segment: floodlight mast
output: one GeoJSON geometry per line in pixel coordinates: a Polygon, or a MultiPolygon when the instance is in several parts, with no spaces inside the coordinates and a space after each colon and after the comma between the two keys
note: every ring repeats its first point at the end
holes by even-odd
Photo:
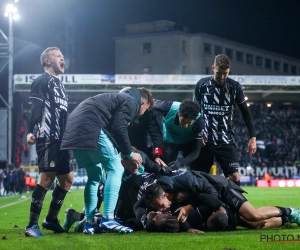
{"type": "Polygon", "coordinates": [[[19,17],[17,13],[17,8],[15,8],[13,4],[8,4],[6,8],[5,16],[8,17],[9,21],[8,46],[9,47],[8,52],[9,56],[8,69],[8,134],[8,143],[7,141],[8,147],[7,145],[8,153],[8,164],[11,165],[12,163],[12,119],[13,97],[13,19],[18,19],[19,17]]]}

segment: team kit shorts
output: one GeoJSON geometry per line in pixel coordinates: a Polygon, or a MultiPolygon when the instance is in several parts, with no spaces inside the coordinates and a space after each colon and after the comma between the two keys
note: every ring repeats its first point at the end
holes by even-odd
{"type": "Polygon", "coordinates": [[[227,189],[224,195],[222,195],[221,200],[227,204],[234,212],[239,212],[239,210],[241,207],[247,200],[243,195],[242,193],[235,189],[227,189]]]}
{"type": "Polygon", "coordinates": [[[69,151],[67,150],[60,150],[60,146],[61,142],[59,141],[52,141],[51,142],[49,138],[43,139],[45,138],[38,138],[36,141],[36,149],[38,157],[38,162],[39,172],[56,172],[56,175],[62,175],[67,174],[73,171],[73,167],[71,163],[71,159],[72,159],[69,151]]]}
{"type": "Polygon", "coordinates": [[[199,170],[204,172],[209,173],[210,170],[214,162],[214,157],[216,160],[220,165],[224,174],[226,177],[231,174],[238,172],[239,163],[238,162],[238,157],[236,149],[236,147],[234,144],[230,144],[214,145],[210,143],[207,143],[207,145],[201,148],[200,156],[198,160],[199,164],[199,169],[195,169],[195,170],[199,170]]]}

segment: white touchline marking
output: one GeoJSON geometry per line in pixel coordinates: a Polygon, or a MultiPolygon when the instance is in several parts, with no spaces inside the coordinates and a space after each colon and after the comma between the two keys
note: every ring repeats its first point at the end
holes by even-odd
{"type": "Polygon", "coordinates": [[[21,202],[26,201],[32,198],[26,198],[24,199],[23,199],[17,202],[11,203],[5,205],[0,207],[0,209],[4,208],[17,204],[21,202]]]}

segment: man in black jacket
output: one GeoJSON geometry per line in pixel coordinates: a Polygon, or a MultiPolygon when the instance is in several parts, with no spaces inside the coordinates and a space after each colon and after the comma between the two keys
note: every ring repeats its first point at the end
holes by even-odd
{"type": "MultiPolygon", "coordinates": [[[[181,231],[189,232],[194,233],[201,233],[204,228],[204,224],[209,217],[213,211],[217,211],[221,207],[222,203],[220,200],[208,194],[203,193],[199,193],[175,192],[168,192],[168,207],[163,210],[155,204],[150,204],[148,196],[150,189],[153,194],[153,190],[155,190],[154,193],[158,193],[163,196],[165,193],[161,186],[154,183],[155,184],[150,185],[145,193],[147,194],[137,201],[134,206],[134,211],[136,219],[141,227],[150,232],[157,231],[157,227],[155,227],[155,222],[153,219],[155,216],[161,213],[166,214],[170,214],[175,215],[179,223],[181,231]]],[[[182,170],[177,171],[182,173],[182,170]]],[[[225,227],[228,223],[227,220],[225,227]]]]}
{"type": "Polygon", "coordinates": [[[159,119],[159,114],[152,109],[147,109],[144,114],[133,121],[128,127],[128,133],[131,144],[135,147],[147,154],[149,158],[162,165],[166,165],[163,160],[164,158],[164,144],[163,140],[162,131],[158,121],[159,119]]]}
{"type": "Polygon", "coordinates": [[[107,173],[107,178],[104,189],[104,206],[103,215],[100,224],[103,230],[127,233],[133,232],[131,228],[124,227],[114,220],[114,213],[124,169],[121,163],[121,157],[119,151],[124,155],[133,160],[141,164],[142,160],[139,153],[133,153],[128,136],[127,127],[136,117],[143,115],[145,111],[153,106],[154,102],[151,93],[145,88],[126,88],[118,93],[110,93],[100,94],[89,98],[80,103],[69,116],[61,147],[62,150],[73,150],[74,155],[80,168],[86,168],[88,179],[85,189],[85,211],[87,219],[85,226],[84,233],[89,234],[94,234],[94,230],[95,224],[94,217],[97,200],[97,191],[102,171],[102,167],[107,173]]]}
{"type": "MultiPolygon", "coordinates": [[[[137,148],[144,153],[151,159],[157,163],[163,166],[167,166],[163,160],[164,158],[164,144],[162,134],[162,130],[159,124],[160,114],[152,109],[147,109],[144,114],[136,118],[128,127],[128,134],[130,142],[133,147],[137,148]]],[[[105,178],[101,182],[98,189],[97,195],[98,199],[96,211],[95,213],[98,214],[103,200],[103,193],[105,178]]]]}
{"type": "Polygon", "coordinates": [[[219,199],[229,206],[232,211],[237,213],[248,222],[255,222],[265,220],[275,217],[280,217],[287,216],[291,222],[296,223],[300,227],[300,212],[293,208],[287,208],[276,206],[267,206],[259,208],[255,208],[243,195],[245,191],[240,187],[228,179],[220,176],[213,176],[203,172],[193,171],[186,171],[185,173],[177,176],[169,177],[165,176],[160,178],[157,182],[158,187],[154,185],[148,188],[145,194],[145,203],[150,204],[158,210],[161,211],[167,210],[172,204],[172,193],[181,191],[185,191],[193,194],[198,193],[205,193],[219,199]],[[160,191],[159,187],[162,187],[163,192],[160,191]]]}
{"type": "Polygon", "coordinates": [[[217,161],[220,165],[225,175],[238,185],[240,185],[240,178],[237,170],[239,166],[234,135],[234,122],[236,105],[239,107],[249,133],[248,153],[252,156],[256,151],[256,135],[251,114],[247,106],[244,94],[240,83],[228,77],[230,70],[230,60],[226,55],[220,54],[215,57],[214,65],[211,66],[215,76],[204,78],[199,80],[195,88],[195,100],[201,105],[201,112],[205,122],[203,141],[203,147],[196,164],[191,167],[192,170],[198,170],[209,173],[215,157],[217,161]]]}

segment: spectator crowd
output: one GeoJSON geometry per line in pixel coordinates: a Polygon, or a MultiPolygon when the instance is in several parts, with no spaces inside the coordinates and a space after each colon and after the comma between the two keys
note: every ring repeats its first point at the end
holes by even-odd
{"type": "Polygon", "coordinates": [[[271,167],[298,166],[300,165],[300,137],[299,133],[300,123],[300,105],[274,105],[269,108],[264,104],[260,103],[260,104],[251,105],[250,108],[253,118],[257,133],[257,143],[258,151],[251,158],[247,153],[246,143],[248,139],[248,135],[245,126],[243,126],[243,120],[240,113],[236,111],[236,140],[239,156],[239,162],[241,166],[245,167],[249,165],[253,167],[262,167],[266,166],[271,167]]]}

